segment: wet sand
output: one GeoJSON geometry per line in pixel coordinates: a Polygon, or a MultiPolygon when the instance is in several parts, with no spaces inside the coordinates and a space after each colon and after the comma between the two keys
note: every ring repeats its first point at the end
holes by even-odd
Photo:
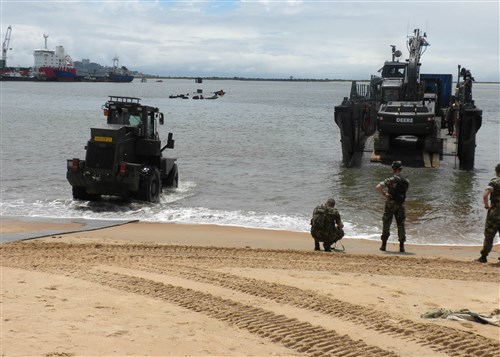
{"type": "MultiPolygon", "coordinates": [[[[103,229],[1,244],[2,335],[1,354],[5,356],[113,356],[136,355],[175,356],[338,356],[500,356],[499,327],[468,321],[422,319],[420,315],[435,308],[464,309],[487,315],[500,308],[498,244],[494,249],[487,264],[475,263],[481,247],[418,246],[407,244],[407,253],[400,254],[394,237],[386,252],[379,252],[379,242],[344,238],[345,252],[313,252],[313,241],[308,233],[302,233],[205,225],[159,224],[139,222],[103,229]]],[[[15,221],[11,219],[2,222],[2,232],[33,231],[59,228],[56,223],[15,221]]]]}

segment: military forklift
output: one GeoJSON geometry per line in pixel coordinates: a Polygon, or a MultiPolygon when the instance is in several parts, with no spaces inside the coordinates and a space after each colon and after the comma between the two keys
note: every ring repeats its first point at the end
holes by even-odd
{"type": "Polygon", "coordinates": [[[158,124],[164,125],[164,116],[157,107],[145,106],[140,103],[141,99],[133,97],[109,96],[108,100],[102,107],[104,115],[107,119],[106,124],[91,129],[91,137],[85,147],[86,153],[85,161],[75,157],[67,160],[67,179],[72,187],[73,198],[79,200],[98,200],[103,195],[120,197],[126,199],[134,199],[150,202],[159,202],[161,192],[163,187],[177,187],[179,178],[176,158],[162,158],[162,153],[166,148],[173,149],[174,145],[173,134],[169,133],[166,145],[162,147],[157,130],[158,124]]]}

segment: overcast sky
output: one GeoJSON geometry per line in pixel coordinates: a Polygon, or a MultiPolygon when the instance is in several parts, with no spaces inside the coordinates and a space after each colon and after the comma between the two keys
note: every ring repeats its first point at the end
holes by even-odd
{"type": "Polygon", "coordinates": [[[421,61],[423,73],[452,73],[456,80],[457,64],[469,68],[477,81],[499,81],[499,0],[487,1],[324,1],[223,0],[215,1],[73,1],[69,0],[49,1],[0,0],[1,36],[3,43],[8,25],[13,27],[7,59],[8,66],[33,66],[33,50],[44,47],[43,33],[48,34],[48,49],[62,44],[73,60],[89,59],[93,62],[111,66],[113,56],[118,55],[121,65],[148,74],[169,75],[282,78],[291,76],[298,78],[364,79],[375,73],[390,56],[390,45],[396,45],[407,59],[406,39],[417,27],[426,33],[430,44],[421,61]]]}

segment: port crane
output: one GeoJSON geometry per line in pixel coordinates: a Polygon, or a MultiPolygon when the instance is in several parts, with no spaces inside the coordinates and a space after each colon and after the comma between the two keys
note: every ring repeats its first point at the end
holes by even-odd
{"type": "Polygon", "coordinates": [[[0,67],[2,68],[6,67],[6,63],[7,55],[8,50],[12,50],[9,47],[12,29],[13,28],[9,25],[7,29],[4,41],[2,45],[2,52],[1,65],[0,67]]]}

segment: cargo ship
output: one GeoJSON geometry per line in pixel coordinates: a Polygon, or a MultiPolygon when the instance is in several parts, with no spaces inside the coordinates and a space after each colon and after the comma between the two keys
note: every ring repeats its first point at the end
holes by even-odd
{"type": "Polygon", "coordinates": [[[132,82],[134,78],[134,76],[130,75],[129,70],[124,66],[119,67],[119,59],[116,55],[113,59],[113,66],[112,71],[109,72],[107,77],[105,81],[110,82],[114,82],[125,83],[132,82]]]}
{"type": "Polygon", "coordinates": [[[45,44],[43,49],[35,49],[33,53],[34,57],[34,66],[30,68],[22,67],[7,67],[7,54],[10,49],[9,47],[12,28],[10,25],[6,32],[5,38],[2,45],[2,56],[0,60],[0,81],[46,81],[69,82],[80,81],[128,83],[133,81],[134,77],[125,66],[119,66],[119,60],[116,55],[113,59],[113,67],[106,73],[100,76],[78,73],[71,56],[66,53],[63,46],[56,46],[55,50],[48,50],[47,43],[48,35],[43,34],[45,44]]]}
{"type": "MultiPolygon", "coordinates": [[[[85,74],[81,76],[81,80],[87,82],[104,82],[127,83],[134,81],[134,76],[130,74],[129,70],[124,66],[119,67],[119,59],[117,55],[113,59],[113,67],[107,73],[98,75],[94,74],[94,75],[85,74]]],[[[84,69],[81,73],[88,73],[84,69]]]]}
{"type": "Polygon", "coordinates": [[[34,67],[38,80],[57,81],[78,81],[81,79],[77,74],[76,68],[74,68],[72,58],[67,54],[66,54],[63,46],[56,46],[56,51],[47,49],[47,41],[48,35],[44,34],[45,45],[43,49],[35,49],[33,54],[34,56],[34,67]]]}

